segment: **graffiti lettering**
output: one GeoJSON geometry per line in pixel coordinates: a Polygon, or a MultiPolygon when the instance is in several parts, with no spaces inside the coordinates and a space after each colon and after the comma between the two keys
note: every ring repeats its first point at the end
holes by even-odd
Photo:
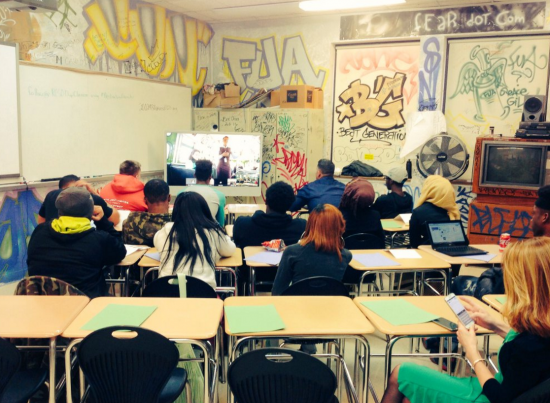
{"type": "Polygon", "coordinates": [[[436,94],[442,56],[440,52],[440,46],[439,39],[435,37],[431,37],[424,42],[423,49],[425,56],[423,70],[419,71],[419,110],[422,111],[426,110],[433,111],[437,109],[437,105],[436,94]]]}
{"type": "Polygon", "coordinates": [[[10,18],[12,11],[6,7],[2,6],[0,6],[0,40],[7,40],[10,36],[10,34],[4,32],[1,28],[2,27],[9,27],[15,25],[16,21],[15,20],[10,18]]]}
{"type": "Polygon", "coordinates": [[[406,132],[403,130],[382,131],[378,130],[374,130],[367,128],[362,131],[355,129],[348,129],[341,127],[337,132],[339,137],[349,137],[350,143],[373,142],[380,142],[387,145],[393,145],[392,141],[401,141],[405,140],[406,136],[406,132]]]}
{"type": "Polygon", "coordinates": [[[539,54],[537,57],[537,50],[536,46],[533,46],[528,54],[522,53],[522,52],[525,47],[519,46],[511,53],[508,59],[510,66],[512,70],[511,74],[517,76],[517,81],[522,77],[529,78],[528,82],[532,82],[535,76],[535,69],[543,69],[547,67],[548,63],[548,55],[544,54],[539,54]]]}
{"type": "Polygon", "coordinates": [[[296,192],[308,183],[306,178],[307,172],[307,158],[304,152],[296,151],[290,151],[285,148],[285,143],[279,139],[278,134],[273,145],[277,155],[283,154],[280,156],[276,157],[272,160],[272,164],[276,167],[281,176],[289,182],[293,187],[296,192]]]}
{"type": "Polygon", "coordinates": [[[459,211],[461,215],[461,219],[464,225],[467,226],[469,210],[470,208],[470,204],[476,195],[472,193],[472,187],[468,188],[459,185],[456,192],[457,193],[456,202],[459,207],[459,211]]]}
{"type": "Polygon", "coordinates": [[[522,238],[530,235],[530,224],[531,216],[526,211],[514,211],[513,214],[510,210],[499,207],[491,207],[487,205],[482,208],[474,205],[470,205],[473,213],[472,232],[489,234],[498,236],[503,233],[510,233],[512,236],[522,238]]]}

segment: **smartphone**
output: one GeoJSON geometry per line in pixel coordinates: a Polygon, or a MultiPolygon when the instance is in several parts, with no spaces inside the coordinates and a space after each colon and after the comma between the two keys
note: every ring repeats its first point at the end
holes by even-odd
{"type": "Polygon", "coordinates": [[[474,322],[460,301],[453,292],[444,298],[449,306],[453,311],[457,317],[460,322],[468,329],[474,325],[474,322]]]}
{"type": "Polygon", "coordinates": [[[457,324],[444,318],[441,317],[434,320],[433,321],[433,322],[450,331],[455,332],[459,329],[458,328],[457,324]]]}

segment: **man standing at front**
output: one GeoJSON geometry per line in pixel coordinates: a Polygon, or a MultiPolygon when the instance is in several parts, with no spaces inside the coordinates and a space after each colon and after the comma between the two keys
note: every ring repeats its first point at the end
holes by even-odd
{"type": "Polygon", "coordinates": [[[299,210],[307,204],[309,211],[313,210],[318,204],[330,204],[338,208],[345,188],[344,184],[334,179],[334,174],[335,166],[333,162],[326,159],[320,159],[317,166],[316,180],[306,185],[298,191],[295,201],[290,208],[290,212],[299,210]]]}

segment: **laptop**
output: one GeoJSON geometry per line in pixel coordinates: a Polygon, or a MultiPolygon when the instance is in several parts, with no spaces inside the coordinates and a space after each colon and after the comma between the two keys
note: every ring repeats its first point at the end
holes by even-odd
{"type": "Polygon", "coordinates": [[[464,256],[486,254],[489,252],[469,246],[469,242],[467,238],[460,220],[453,220],[455,221],[441,222],[435,222],[427,223],[429,237],[433,249],[441,253],[451,256],[464,256]]]}

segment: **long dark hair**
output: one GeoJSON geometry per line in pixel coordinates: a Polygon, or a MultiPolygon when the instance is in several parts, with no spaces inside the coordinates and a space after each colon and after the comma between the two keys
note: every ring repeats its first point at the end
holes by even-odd
{"type": "Polygon", "coordinates": [[[207,203],[205,199],[199,193],[188,191],[190,192],[183,192],[176,198],[172,215],[173,225],[171,229],[167,240],[168,244],[167,256],[169,257],[174,248],[174,243],[178,243],[178,250],[174,258],[173,274],[175,274],[179,265],[185,265],[190,261],[190,275],[192,275],[194,265],[199,259],[203,265],[205,261],[213,268],[216,262],[213,262],[211,254],[212,247],[209,242],[207,232],[214,231],[221,237],[225,235],[225,232],[213,218],[207,203]],[[199,236],[203,244],[203,251],[199,246],[197,239],[199,236]]]}

